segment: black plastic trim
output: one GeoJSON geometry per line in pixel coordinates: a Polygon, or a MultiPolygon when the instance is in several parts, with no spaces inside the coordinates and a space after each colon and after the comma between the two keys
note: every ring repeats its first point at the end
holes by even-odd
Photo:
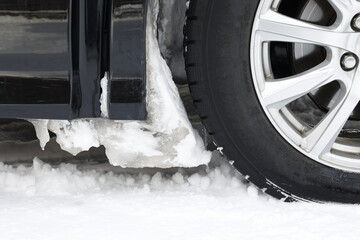
{"type": "MultiPolygon", "coordinates": [[[[0,98],[0,118],[64,119],[89,118],[101,118],[100,101],[101,92],[100,81],[106,72],[110,72],[109,95],[116,96],[108,99],[114,100],[109,105],[111,119],[142,120],[146,119],[146,69],[145,52],[146,0],[63,0],[55,1],[29,0],[20,5],[16,2],[5,0],[0,6],[0,13],[13,19],[13,25],[17,32],[22,31],[22,25],[16,23],[19,15],[32,21],[25,22],[30,33],[40,39],[42,43],[37,43],[35,38],[30,38],[29,43],[35,45],[38,52],[33,52],[31,47],[7,51],[8,44],[11,49],[12,43],[6,40],[6,36],[2,38],[4,51],[0,51],[0,57],[4,63],[0,67],[0,92],[5,95],[0,98]],[[56,42],[57,38],[49,38],[54,30],[61,39],[61,43],[56,42]],[[27,95],[17,99],[18,94],[24,93],[27,95]],[[59,81],[56,85],[52,81],[59,81]]],[[[15,37],[14,44],[22,44],[25,38],[15,37]]]]}
{"type": "Polygon", "coordinates": [[[109,108],[109,119],[138,120],[144,120],[147,118],[146,103],[146,40],[145,42],[147,11],[147,1],[143,0],[112,0],[111,9],[111,17],[110,40],[109,70],[110,74],[109,95],[110,99],[109,108]]]}

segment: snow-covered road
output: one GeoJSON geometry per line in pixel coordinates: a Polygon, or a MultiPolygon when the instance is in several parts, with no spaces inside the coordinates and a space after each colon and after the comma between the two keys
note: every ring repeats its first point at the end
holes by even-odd
{"type": "Polygon", "coordinates": [[[209,169],[201,168],[194,170],[163,171],[157,173],[153,170],[145,169],[136,171],[113,168],[109,172],[109,167],[105,165],[93,166],[71,165],[51,166],[35,159],[34,165],[29,167],[0,165],[0,239],[103,239],[223,239],[360,239],[360,206],[348,205],[297,203],[283,203],[258,193],[254,187],[249,185],[221,159],[217,159],[209,169]]]}

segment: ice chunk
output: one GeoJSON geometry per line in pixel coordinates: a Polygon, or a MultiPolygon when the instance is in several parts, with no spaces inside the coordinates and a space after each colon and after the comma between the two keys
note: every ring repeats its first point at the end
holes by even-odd
{"type": "Polygon", "coordinates": [[[104,77],[101,81],[101,87],[102,91],[101,95],[100,100],[101,116],[105,118],[106,118],[109,116],[108,111],[108,92],[108,84],[109,80],[108,78],[108,74],[106,73],[104,77]]]}
{"type": "MultiPolygon", "coordinates": [[[[157,18],[159,10],[159,0],[149,0],[148,20],[146,45],[147,65],[147,101],[148,119],[144,121],[113,121],[105,118],[99,119],[84,119],[69,121],[47,120],[31,120],[35,127],[42,146],[49,140],[49,136],[45,133],[47,129],[55,133],[57,137],[57,141],[63,149],[75,155],[92,147],[103,145],[106,149],[106,154],[111,164],[116,166],[141,168],[148,167],[168,168],[173,167],[193,167],[209,163],[212,154],[205,150],[203,142],[191,125],[175,84],[173,81],[171,72],[160,52],[157,36],[157,18]]],[[[107,81],[105,77],[101,83],[103,92],[101,99],[103,116],[107,116],[107,99],[107,81]]]]}

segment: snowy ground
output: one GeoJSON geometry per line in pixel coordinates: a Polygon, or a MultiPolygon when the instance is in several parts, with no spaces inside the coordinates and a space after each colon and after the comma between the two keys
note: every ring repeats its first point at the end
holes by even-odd
{"type": "Polygon", "coordinates": [[[52,166],[35,159],[33,166],[0,165],[0,239],[158,239],[314,239],[359,239],[360,207],[351,205],[318,204],[308,203],[283,203],[258,193],[255,188],[245,183],[242,178],[227,165],[225,161],[216,156],[211,167],[185,170],[159,170],[147,169],[139,170],[114,168],[104,164],[94,165],[83,164],[52,166]]]}

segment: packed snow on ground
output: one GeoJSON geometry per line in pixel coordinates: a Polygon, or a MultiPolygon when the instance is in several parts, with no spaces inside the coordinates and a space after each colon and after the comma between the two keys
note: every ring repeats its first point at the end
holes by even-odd
{"type": "Polygon", "coordinates": [[[191,169],[167,170],[156,171],[149,169],[136,170],[122,169],[101,165],[97,166],[69,165],[51,166],[35,158],[32,166],[12,166],[0,164],[0,239],[47,239],[75,239],[79,240],[102,239],[154,239],[175,240],[204,239],[208,240],[231,239],[273,239],[277,240],[282,239],[360,239],[360,207],[356,205],[301,203],[284,203],[273,199],[261,193],[253,186],[248,184],[223,160],[212,163],[210,168],[191,169]]]}
{"type": "MultiPolygon", "coordinates": [[[[158,167],[162,168],[177,167],[193,167],[209,163],[212,154],[206,151],[202,140],[198,134],[192,127],[172,77],[171,72],[166,62],[161,55],[157,38],[157,19],[159,11],[159,0],[149,0],[148,25],[146,30],[147,74],[147,105],[148,117],[146,121],[112,121],[105,118],[101,119],[84,119],[69,121],[47,120],[29,120],[34,124],[41,146],[44,148],[50,139],[48,130],[56,134],[58,142],[62,149],[75,155],[92,147],[98,147],[102,144],[106,149],[106,154],[112,164],[116,166],[129,167],[158,167]]],[[[107,117],[106,99],[107,77],[101,81],[103,92],[101,99],[101,107],[103,116],[107,117]]]]}

